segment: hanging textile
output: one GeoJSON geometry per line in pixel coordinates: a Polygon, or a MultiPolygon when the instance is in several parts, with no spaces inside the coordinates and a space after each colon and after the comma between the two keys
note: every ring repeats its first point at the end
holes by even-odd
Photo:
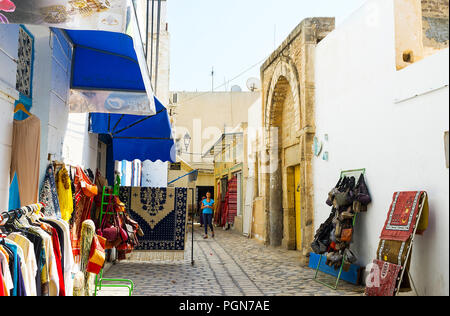
{"type": "Polygon", "coordinates": [[[237,215],[237,178],[235,175],[229,182],[228,186],[227,197],[227,202],[228,206],[227,213],[227,219],[226,217],[227,223],[234,224],[234,220],[237,215]]]}
{"type": "Polygon", "coordinates": [[[9,199],[8,208],[11,209],[16,209],[21,207],[20,200],[19,187],[16,173],[14,173],[12,181],[10,185],[9,194],[9,199]]]}
{"type": "Polygon", "coordinates": [[[61,219],[61,214],[59,201],[57,191],[54,173],[53,165],[49,164],[47,168],[45,176],[44,181],[41,188],[39,197],[39,201],[45,204],[47,206],[42,210],[45,216],[50,216],[48,217],[55,216],[61,219]]]}
{"type": "Polygon", "coordinates": [[[1,229],[6,235],[0,236],[0,271],[2,278],[8,282],[7,289],[11,296],[63,296],[71,294],[71,288],[73,254],[70,248],[70,236],[69,229],[63,229],[68,223],[55,217],[46,217],[41,203],[28,205],[16,210],[0,212],[0,223],[1,229]],[[9,262],[7,267],[3,264],[5,259],[9,262]]]}
{"type": "MultiPolygon", "coordinates": [[[[414,191],[412,192],[395,192],[393,198],[384,227],[380,235],[380,239],[403,241],[407,241],[411,235],[417,222],[417,215],[419,210],[419,206],[422,203],[428,201],[421,201],[426,197],[426,193],[423,191],[414,191]]],[[[422,233],[426,228],[426,224],[422,223],[427,223],[428,219],[425,219],[419,224],[422,233]]],[[[422,215],[424,218],[428,216],[428,211],[422,215]]]]}
{"type": "Polygon", "coordinates": [[[86,271],[87,263],[88,265],[90,251],[93,238],[95,234],[95,223],[91,220],[86,220],[82,222],[81,235],[81,255],[80,270],[84,272],[84,286],[83,288],[84,296],[91,296],[93,292],[93,288],[94,284],[93,285],[95,275],[91,273],[86,271]]]}
{"type": "Polygon", "coordinates": [[[61,218],[67,222],[70,220],[73,210],[73,199],[71,186],[71,182],[68,171],[65,166],[58,171],[56,179],[56,183],[57,191],[60,207],[61,214],[61,218]]]}
{"type": "Polygon", "coordinates": [[[97,195],[98,191],[97,186],[94,185],[80,167],[76,167],[76,172],[74,182],[75,188],[74,199],[75,207],[72,218],[71,235],[72,244],[72,248],[76,264],[80,262],[80,258],[81,226],[84,221],[90,218],[90,213],[93,201],[93,198],[97,195]]]}
{"type": "Polygon", "coordinates": [[[138,250],[132,253],[138,260],[161,259],[168,259],[175,260],[184,258],[187,208],[187,188],[152,188],[130,187],[121,187],[119,197],[121,201],[125,204],[126,210],[142,229],[145,235],[138,237],[139,245],[134,249],[138,250]]]}
{"type": "Polygon", "coordinates": [[[13,133],[10,175],[10,179],[11,181],[15,173],[17,176],[21,206],[35,203],[38,201],[39,181],[40,142],[40,119],[33,115],[21,121],[15,120],[13,122],[13,133]]]}
{"type": "Polygon", "coordinates": [[[401,266],[387,262],[381,261],[374,258],[372,269],[370,273],[370,277],[372,281],[372,286],[366,286],[365,293],[366,296],[393,296],[397,280],[401,267],[401,266]]]}

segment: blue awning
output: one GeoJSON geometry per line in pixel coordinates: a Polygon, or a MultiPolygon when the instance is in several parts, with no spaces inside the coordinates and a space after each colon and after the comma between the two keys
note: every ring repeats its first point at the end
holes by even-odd
{"type": "Polygon", "coordinates": [[[156,161],[157,160],[175,162],[176,158],[176,152],[168,114],[166,109],[156,97],[154,97],[156,114],[151,116],[130,115],[122,114],[100,113],[91,113],[89,131],[93,133],[111,135],[113,144],[113,160],[126,160],[131,161],[135,159],[156,161]]]}
{"type": "Polygon", "coordinates": [[[122,108],[120,107],[111,112],[141,115],[152,115],[156,113],[155,106],[153,100],[154,96],[150,80],[149,72],[140,37],[134,8],[130,5],[129,20],[125,33],[100,30],[84,30],[64,29],[65,33],[73,45],[71,80],[71,89],[82,93],[84,97],[88,99],[90,107],[81,111],[94,112],[110,112],[104,105],[105,99],[109,98],[108,93],[114,93],[111,97],[115,100],[120,99],[121,104],[128,103],[122,108]],[[141,101],[147,95],[147,102],[141,101]],[[96,111],[91,110],[92,106],[97,107],[96,111]]]}
{"type": "Polygon", "coordinates": [[[125,34],[103,31],[67,30],[66,31],[74,46],[71,85],[71,89],[84,89],[107,90],[112,91],[116,90],[138,92],[146,92],[145,87],[142,77],[141,71],[133,44],[133,39],[129,36],[125,34]]]}

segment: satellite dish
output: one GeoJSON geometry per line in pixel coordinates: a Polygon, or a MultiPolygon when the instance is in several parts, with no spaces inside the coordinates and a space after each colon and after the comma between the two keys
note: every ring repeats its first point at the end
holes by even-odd
{"type": "Polygon", "coordinates": [[[242,90],[240,86],[236,85],[235,85],[231,87],[231,91],[234,92],[241,92],[242,90]]]}
{"type": "Polygon", "coordinates": [[[259,79],[253,77],[248,79],[246,85],[247,83],[247,87],[251,92],[256,91],[261,89],[261,83],[259,79]]]}

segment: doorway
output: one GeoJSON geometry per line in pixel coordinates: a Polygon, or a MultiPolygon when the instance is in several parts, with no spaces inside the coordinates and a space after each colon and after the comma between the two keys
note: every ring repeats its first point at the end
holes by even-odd
{"type": "Polygon", "coordinates": [[[296,165],[294,169],[294,189],[295,195],[294,193],[295,205],[295,216],[296,238],[296,247],[297,251],[302,249],[302,244],[301,237],[302,239],[301,228],[301,189],[300,185],[301,175],[300,171],[301,171],[300,165],[296,165]]]}

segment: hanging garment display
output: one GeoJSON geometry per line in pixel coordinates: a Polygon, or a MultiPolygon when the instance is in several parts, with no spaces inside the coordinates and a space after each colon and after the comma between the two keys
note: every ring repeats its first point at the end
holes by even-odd
{"type": "Polygon", "coordinates": [[[40,145],[40,120],[34,114],[21,121],[14,120],[13,125],[13,134],[11,159],[10,178],[12,181],[14,174],[17,174],[21,206],[32,204],[38,202],[39,180],[40,145]]]}
{"type": "Polygon", "coordinates": [[[10,185],[9,192],[9,197],[8,208],[11,209],[16,209],[21,207],[20,198],[19,187],[16,173],[14,173],[12,181],[10,185]]]}
{"type": "Polygon", "coordinates": [[[311,247],[314,252],[318,254],[326,254],[327,259],[326,264],[337,269],[341,266],[343,257],[346,263],[354,263],[358,260],[351,251],[349,247],[353,240],[353,220],[356,213],[367,210],[367,205],[372,201],[363,175],[361,172],[357,184],[354,176],[342,176],[334,188],[329,192],[326,204],[332,207],[330,215],[325,222],[321,224],[314,237],[311,247]]]}
{"type": "Polygon", "coordinates": [[[133,253],[137,256],[141,255],[141,259],[180,259],[184,258],[186,226],[187,206],[187,188],[152,188],[130,187],[121,187],[119,197],[124,204],[127,212],[139,225],[143,231],[143,236],[138,237],[139,244],[136,248],[138,251],[133,253]],[[139,252],[140,250],[145,250],[145,252],[139,252]]]}
{"type": "Polygon", "coordinates": [[[80,167],[76,167],[76,172],[74,182],[75,187],[74,200],[75,205],[71,223],[71,232],[72,248],[76,264],[80,262],[81,225],[85,220],[90,219],[90,215],[93,199],[97,195],[98,191],[97,186],[92,183],[89,178],[80,167]]]}
{"type": "Polygon", "coordinates": [[[70,248],[70,234],[66,223],[60,219],[44,216],[43,204],[39,203],[22,207],[13,211],[6,211],[0,212],[0,227],[4,235],[0,236],[0,273],[3,280],[12,280],[7,282],[7,294],[11,296],[64,296],[70,294],[72,285],[69,281],[67,274],[72,278],[73,262],[73,255],[70,248]],[[10,264],[4,266],[5,253],[10,264]]]}
{"type": "Polygon", "coordinates": [[[39,200],[46,205],[44,211],[46,216],[56,216],[61,219],[61,214],[59,201],[57,191],[54,173],[54,169],[52,164],[49,164],[47,168],[43,184],[40,191],[39,200]]]}
{"type": "Polygon", "coordinates": [[[61,214],[61,218],[67,222],[70,220],[73,210],[73,198],[71,185],[71,181],[67,170],[64,165],[57,173],[56,182],[57,191],[60,208],[61,214]]]}
{"type": "Polygon", "coordinates": [[[80,245],[81,249],[80,254],[81,252],[80,270],[84,272],[84,291],[83,296],[90,296],[93,292],[93,287],[94,275],[86,270],[89,262],[89,258],[92,242],[95,235],[95,225],[92,220],[89,219],[82,222],[81,231],[81,241],[80,245]]]}

